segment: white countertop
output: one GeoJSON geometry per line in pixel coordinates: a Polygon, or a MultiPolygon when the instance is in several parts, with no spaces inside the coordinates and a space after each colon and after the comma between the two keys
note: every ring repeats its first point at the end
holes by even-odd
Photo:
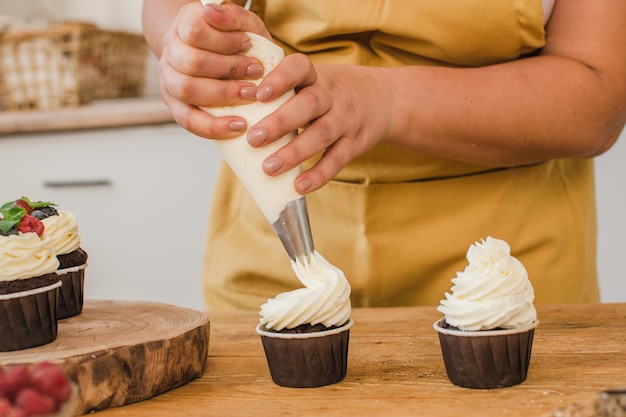
{"type": "Polygon", "coordinates": [[[113,127],[130,126],[169,123],[173,122],[172,115],[159,96],[133,98],[100,100],[78,107],[70,107],[44,111],[26,111],[0,112],[0,136],[12,134],[69,130],[113,127]]]}

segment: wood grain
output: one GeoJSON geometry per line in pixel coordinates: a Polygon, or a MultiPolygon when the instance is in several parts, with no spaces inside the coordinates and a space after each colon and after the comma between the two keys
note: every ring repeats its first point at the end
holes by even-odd
{"type": "Polygon", "coordinates": [[[181,416],[330,416],[464,416],[552,416],[555,409],[574,402],[591,403],[601,389],[626,386],[626,304],[591,304],[578,305],[538,306],[540,323],[536,333],[528,379],[522,385],[496,390],[474,390],[456,387],[447,380],[436,332],[432,328],[432,323],[441,316],[434,307],[375,309],[356,309],[353,313],[355,324],[351,330],[348,372],[344,382],[329,386],[309,389],[282,388],[272,383],[259,336],[253,331],[258,320],[258,312],[211,312],[211,344],[207,368],[201,378],[146,401],[100,412],[97,417],[181,416]]]}
{"type": "Polygon", "coordinates": [[[200,376],[206,364],[209,338],[209,318],[203,313],[170,305],[146,302],[100,301],[86,301],[81,315],[60,321],[57,339],[52,343],[36,348],[0,354],[0,364],[31,364],[45,360],[59,363],[80,388],[80,399],[77,406],[77,415],[144,400],[184,384],[200,376]]]}

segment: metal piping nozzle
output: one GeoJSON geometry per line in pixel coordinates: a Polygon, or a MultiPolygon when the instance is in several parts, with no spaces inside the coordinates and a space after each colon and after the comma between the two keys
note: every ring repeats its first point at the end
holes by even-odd
{"type": "Polygon", "coordinates": [[[274,230],[280,239],[289,256],[293,260],[299,259],[303,262],[308,262],[310,255],[314,250],[305,197],[301,197],[288,203],[281,212],[277,221],[272,224],[274,230]]]}

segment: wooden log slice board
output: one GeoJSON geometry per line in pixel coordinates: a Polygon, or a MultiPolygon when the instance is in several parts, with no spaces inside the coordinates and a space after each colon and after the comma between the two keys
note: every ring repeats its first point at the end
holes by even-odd
{"type": "Polygon", "coordinates": [[[206,315],[197,311],[160,303],[127,301],[86,301],[80,315],[59,321],[58,336],[54,342],[40,347],[11,352],[0,352],[0,365],[31,364],[46,360],[60,364],[79,387],[80,393],[76,415],[141,401],[182,385],[200,376],[207,361],[210,323],[206,315]]]}

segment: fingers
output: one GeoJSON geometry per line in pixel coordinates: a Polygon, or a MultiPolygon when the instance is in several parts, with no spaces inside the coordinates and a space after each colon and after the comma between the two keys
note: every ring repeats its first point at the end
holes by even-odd
{"type": "Polygon", "coordinates": [[[302,55],[296,54],[292,56],[288,56],[280,62],[278,66],[268,74],[258,87],[256,97],[259,101],[269,102],[278,98],[297,87],[300,91],[275,111],[253,126],[248,133],[248,141],[251,146],[258,147],[264,146],[282,137],[288,133],[307,125],[310,121],[318,118],[329,110],[332,103],[332,97],[323,93],[320,89],[308,88],[316,79],[316,71],[309,59],[302,55]]]}
{"type": "Polygon", "coordinates": [[[257,99],[262,102],[268,102],[281,96],[292,89],[300,90],[305,87],[313,84],[317,79],[317,74],[313,65],[309,58],[302,54],[296,53],[287,56],[263,79],[258,88],[257,99]]]}
{"type": "Polygon", "coordinates": [[[333,179],[353,158],[350,146],[350,139],[338,141],[328,148],[318,162],[311,168],[304,172],[296,178],[295,185],[296,191],[301,194],[312,192],[321,188],[333,179]]]}
{"type": "Polygon", "coordinates": [[[194,106],[189,105],[162,91],[163,100],[169,108],[174,120],[182,127],[188,131],[200,137],[212,139],[228,139],[236,137],[242,134],[246,128],[246,123],[244,119],[237,117],[214,117],[208,113],[194,106]]]}
{"type": "Polygon", "coordinates": [[[256,78],[263,74],[260,64],[256,59],[239,54],[250,48],[251,44],[247,35],[242,32],[224,32],[212,26],[204,20],[201,11],[195,3],[181,9],[174,25],[164,38],[162,58],[167,60],[178,71],[194,76],[241,79],[256,78]]]}
{"type": "Polygon", "coordinates": [[[161,59],[158,65],[158,70],[162,88],[179,100],[191,105],[206,107],[226,106],[243,104],[251,102],[254,98],[256,87],[253,83],[243,81],[231,80],[221,80],[213,78],[207,78],[203,76],[195,76],[181,72],[172,66],[170,62],[161,59]]]}
{"type": "Polygon", "coordinates": [[[240,135],[247,127],[244,119],[235,116],[216,118],[202,111],[198,107],[210,108],[246,104],[256,99],[256,84],[240,80],[255,79],[261,76],[265,70],[257,60],[240,54],[251,46],[248,36],[238,29],[255,28],[258,32],[262,32],[258,17],[233,4],[222,7],[207,6],[203,9],[199,2],[183,6],[163,41],[163,49],[158,67],[159,77],[163,99],[170,109],[176,122],[196,135],[213,139],[232,138],[240,135]]]}
{"type": "Polygon", "coordinates": [[[319,189],[337,175],[355,156],[356,147],[352,146],[357,142],[343,128],[341,123],[332,123],[333,116],[324,116],[316,120],[287,145],[283,147],[267,158],[263,163],[264,172],[273,176],[279,175],[291,169],[305,161],[321,153],[321,157],[313,167],[299,175],[295,185],[297,191],[302,194],[319,189]]]}
{"type": "Polygon", "coordinates": [[[241,32],[253,32],[271,39],[271,37],[263,22],[256,14],[249,12],[241,7],[233,4],[209,4],[203,8],[203,15],[206,21],[219,30],[226,32],[238,31],[241,32]]]}

